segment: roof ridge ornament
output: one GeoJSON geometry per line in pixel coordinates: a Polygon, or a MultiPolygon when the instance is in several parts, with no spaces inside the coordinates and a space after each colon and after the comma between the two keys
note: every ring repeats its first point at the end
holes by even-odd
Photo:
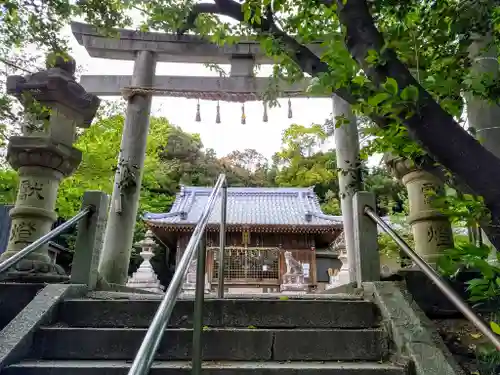
{"type": "Polygon", "coordinates": [[[152,213],[148,212],[144,213],[143,218],[147,220],[156,220],[168,218],[173,217],[180,215],[181,215],[181,212],[177,211],[176,212],[160,213],[152,213]]]}

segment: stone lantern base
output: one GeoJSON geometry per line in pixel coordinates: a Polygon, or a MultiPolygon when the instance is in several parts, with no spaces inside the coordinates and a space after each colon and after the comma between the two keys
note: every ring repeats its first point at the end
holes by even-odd
{"type": "Polygon", "coordinates": [[[42,261],[27,259],[23,259],[13,266],[1,276],[1,281],[12,281],[24,283],[48,283],[65,282],[69,280],[69,277],[63,268],[56,264],[52,264],[42,261]]]}
{"type": "MultiPolygon", "coordinates": [[[[15,136],[10,138],[9,143],[7,158],[12,167],[18,171],[20,179],[17,198],[15,207],[10,210],[10,215],[12,222],[7,250],[0,257],[1,261],[6,260],[49,232],[57,217],[54,211],[59,183],[63,177],[69,175],[77,168],[82,156],[81,152],[73,147],[61,144],[46,136],[15,136]]],[[[69,279],[64,270],[51,259],[48,252],[48,243],[29,254],[12,267],[3,279],[22,282],[56,282],[65,281],[69,279]]]]}
{"type": "Polygon", "coordinates": [[[309,292],[309,286],[304,280],[304,274],[284,274],[283,277],[283,282],[280,287],[280,291],[283,293],[288,293],[292,292],[293,294],[297,294],[297,293],[301,294],[309,292]]]}

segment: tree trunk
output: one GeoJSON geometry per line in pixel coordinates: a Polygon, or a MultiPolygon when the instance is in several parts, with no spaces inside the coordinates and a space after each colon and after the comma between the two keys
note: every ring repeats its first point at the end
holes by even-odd
{"type": "Polygon", "coordinates": [[[478,195],[483,197],[486,205],[492,215],[492,225],[488,228],[487,233],[495,247],[500,246],[500,160],[487,150],[464,130],[460,126],[451,115],[444,111],[418,83],[392,50],[388,49],[383,49],[384,41],[382,36],[375,26],[365,0],[348,0],[344,6],[340,0],[338,6],[340,20],[346,28],[346,45],[351,54],[372,81],[378,84],[383,84],[389,77],[397,81],[399,90],[411,85],[417,88],[419,93],[415,114],[407,119],[402,119],[411,137],[421,145],[435,161],[439,162],[474,191],[478,195]],[[365,59],[370,50],[375,50],[385,62],[385,64],[373,65],[368,64],[365,59]]]}

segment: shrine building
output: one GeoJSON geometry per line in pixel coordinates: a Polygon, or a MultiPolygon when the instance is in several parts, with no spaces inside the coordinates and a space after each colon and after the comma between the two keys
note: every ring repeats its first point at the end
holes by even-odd
{"type": "MultiPolygon", "coordinates": [[[[311,290],[317,286],[317,250],[325,250],[342,231],[342,221],[340,217],[327,215],[322,212],[318,199],[312,188],[250,188],[228,187],[225,265],[225,285],[228,289],[264,291],[277,291],[282,282],[286,269],[284,253],[290,251],[294,259],[302,265],[305,281],[311,290]]],[[[182,186],[169,213],[149,213],[144,215],[145,222],[159,240],[169,249],[177,265],[181,257],[207,203],[208,198],[212,191],[211,187],[192,187],[182,186]]],[[[206,274],[209,281],[215,288],[217,284],[220,214],[220,196],[209,219],[206,234],[207,258],[206,274]]]]}

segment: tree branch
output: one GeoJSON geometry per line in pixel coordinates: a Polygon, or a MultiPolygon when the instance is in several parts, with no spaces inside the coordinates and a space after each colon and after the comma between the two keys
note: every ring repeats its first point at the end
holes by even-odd
{"type": "MultiPolygon", "coordinates": [[[[242,4],[238,3],[233,0],[215,0],[215,3],[198,3],[193,6],[186,20],[185,26],[177,31],[180,36],[194,27],[195,21],[200,14],[214,14],[226,16],[240,22],[248,24],[254,30],[260,34],[269,35],[282,43],[286,48],[286,54],[300,67],[303,72],[315,77],[322,73],[328,73],[330,70],[329,65],[325,63],[314,53],[308,48],[286,33],[277,27],[269,13],[258,21],[245,20],[243,8],[242,4]]],[[[343,88],[333,92],[351,104],[357,103],[359,98],[343,88]]]]}
{"type": "Polygon", "coordinates": [[[366,0],[350,0],[344,5],[342,0],[337,0],[338,17],[346,30],[346,45],[349,51],[371,80],[377,84],[382,84],[390,77],[396,81],[400,90],[412,85],[418,89],[419,95],[414,115],[402,114],[402,121],[415,141],[419,142],[433,159],[444,166],[453,173],[458,180],[466,184],[475,194],[483,197],[492,214],[492,223],[488,229],[491,241],[495,243],[495,247],[499,248],[500,242],[500,191],[498,187],[500,183],[500,177],[498,173],[493,176],[489,173],[484,172],[484,166],[491,170],[500,170],[500,160],[482,146],[459,125],[450,114],[443,110],[425,89],[417,82],[403,63],[398,59],[396,54],[393,50],[386,48],[382,34],[376,28],[368,6],[366,0]],[[372,65],[366,62],[366,58],[370,50],[374,50],[379,54],[381,63],[372,65]]]}
{"type": "MultiPolygon", "coordinates": [[[[426,160],[427,168],[437,161],[453,173],[459,182],[465,183],[474,193],[483,197],[493,216],[493,226],[490,234],[495,238],[490,238],[496,247],[500,246],[500,174],[481,173],[480,168],[485,165],[494,170],[500,170],[500,160],[484,148],[459,125],[432,97],[414,78],[407,68],[398,58],[395,52],[387,48],[382,35],[376,27],[366,0],[317,0],[319,4],[329,7],[336,3],[339,20],[346,30],[345,40],[346,46],[352,56],[367,75],[377,86],[386,82],[387,78],[393,78],[398,84],[399,91],[410,86],[417,87],[419,95],[414,114],[402,113],[398,116],[408,130],[411,137],[420,144],[434,160],[426,160]],[[370,51],[374,51],[380,56],[380,63],[370,64],[365,60],[370,51]]],[[[203,13],[207,13],[224,15],[247,24],[259,34],[269,35],[281,42],[287,48],[286,52],[303,71],[314,77],[330,71],[329,66],[305,46],[278,28],[268,16],[256,21],[245,19],[242,5],[233,0],[215,0],[215,4],[196,4],[187,18],[187,26],[178,32],[181,34],[192,28],[197,16],[203,13]]],[[[357,104],[359,98],[346,88],[341,88],[333,92],[351,104],[357,104]]],[[[372,116],[371,119],[379,126],[386,127],[388,123],[384,117],[372,116]]]]}

